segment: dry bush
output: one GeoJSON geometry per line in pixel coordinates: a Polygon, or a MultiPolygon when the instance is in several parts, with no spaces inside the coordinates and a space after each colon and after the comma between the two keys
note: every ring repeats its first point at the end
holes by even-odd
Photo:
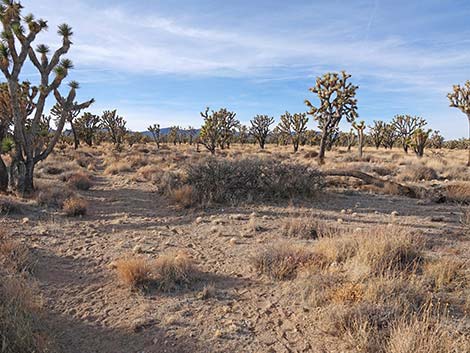
{"type": "Polygon", "coordinates": [[[423,273],[431,282],[432,287],[436,289],[450,289],[452,290],[463,287],[468,283],[469,278],[465,275],[465,271],[467,264],[459,260],[453,259],[447,259],[445,258],[427,262],[423,267],[423,273]]]}
{"type": "Polygon", "coordinates": [[[129,256],[119,260],[115,262],[116,272],[118,277],[121,282],[133,289],[139,289],[148,286],[152,278],[151,273],[151,266],[148,260],[140,257],[131,257],[129,256]]]}
{"type": "Polygon", "coordinates": [[[104,171],[104,174],[111,175],[116,175],[122,173],[128,172],[132,172],[133,170],[128,161],[114,161],[107,165],[107,166],[104,171]]]}
{"type": "Polygon", "coordinates": [[[88,190],[92,187],[92,182],[89,175],[83,172],[76,172],[78,173],[73,173],[67,176],[64,181],[67,181],[68,185],[78,190],[88,190]]]}
{"type": "Polygon", "coordinates": [[[160,166],[154,165],[147,165],[138,169],[137,174],[137,176],[143,178],[144,180],[156,183],[160,182],[163,172],[160,166]]]}
{"type": "Polygon", "coordinates": [[[318,157],[318,152],[316,151],[309,151],[304,154],[304,158],[307,159],[313,159],[317,157],[318,157]]]}
{"type": "Polygon", "coordinates": [[[27,246],[13,239],[3,232],[0,236],[0,263],[3,269],[9,272],[15,273],[26,272],[31,272],[34,266],[34,262],[27,246]]]}
{"type": "Polygon", "coordinates": [[[407,181],[416,182],[424,180],[427,181],[438,179],[439,177],[437,173],[433,168],[420,164],[412,164],[406,166],[399,172],[398,179],[402,181],[407,181]]]}
{"type": "Polygon", "coordinates": [[[323,261],[318,256],[303,248],[294,246],[288,243],[281,242],[281,243],[270,246],[257,254],[252,258],[252,262],[255,268],[259,273],[264,274],[276,280],[286,280],[295,278],[299,270],[310,264],[323,261]]]}
{"type": "Polygon", "coordinates": [[[192,206],[194,203],[194,193],[192,187],[189,185],[184,185],[182,186],[174,189],[170,191],[168,197],[169,195],[170,200],[177,205],[184,208],[188,208],[192,206]]]}
{"type": "Polygon", "coordinates": [[[46,332],[47,329],[42,320],[42,303],[34,285],[23,278],[19,278],[3,275],[0,284],[0,331],[1,353],[49,353],[54,352],[52,342],[46,332]]]}
{"type": "Polygon", "coordinates": [[[427,305],[421,313],[416,313],[408,317],[403,317],[394,324],[391,330],[390,335],[386,349],[386,353],[429,353],[434,352],[443,353],[470,352],[470,335],[461,333],[457,327],[455,322],[450,322],[448,315],[433,315],[433,309],[431,305],[427,305]]]}
{"type": "Polygon", "coordinates": [[[307,197],[312,196],[325,185],[320,171],[301,164],[283,163],[273,159],[261,158],[254,158],[235,160],[229,160],[213,158],[188,166],[186,182],[193,187],[196,199],[201,202],[228,202],[258,200],[286,199],[294,197],[307,197]]]}
{"type": "Polygon", "coordinates": [[[65,200],[69,198],[73,197],[74,194],[69,188],[62,186],[49,185],[39,189],[36,198],[37,203],[42,206],[62,208],[65,200]]]}
{"type": "Polygon", "coordinates": [[[282,225],[280,229],[283,236],[304,239],[316,239],[320,237],[325,237],[331,234],[336,234],[341,231],[311,217],[293,217],[287,219],[282,225]]]}
{"type": "Polygon", "coordinates": [[[445,186],[444,188],[444,192],[447,200],[453,202],[466,203],[470,203],[470,183],[468,182],[460,182],[458,183],[453,183],[445,186]]]}
{"type": "Polygon", "coordinates": [[[197,270],[192,259],[184,252],[173,252],[175,253],[164,254],[158,257],[153,265],[153,272],[155,283],[158,289],[162,291],[170,291],[182,287],[187,286],[196,279],[197,270]]]}
{"type": "Polygon", "coordinates": [[[22,205],[16,200],[12,197],[1,195],[0,196],[0,215],[4,215],[20,213],[21,211],[22,205]]]}
{"type": "Polygon", "coordinates": [[[87,211],[88,205],[87,201],[82,198],[78,197],[73,197],[66,199],[63,204],[62,209],[65,213],[67,216],[71,217],[82,216],[86,215],[87,211]]]}

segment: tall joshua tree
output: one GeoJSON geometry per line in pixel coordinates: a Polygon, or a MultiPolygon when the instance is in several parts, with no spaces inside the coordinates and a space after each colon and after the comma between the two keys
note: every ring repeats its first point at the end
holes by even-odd
{"type": "Polygon", "coordinates": [[[420,128],[415,130],[413,134],[411,139],[411,143],[410,143],[414,150],[414,151],[418,158],[422,158],[424,154],[424,150],[427,144],[430,134],[433,131],[430,129],[424,132],[424,130],[420,128]]]}
{"type": "Polygon", "coordinates": [[[18,1],[4,0],[0,8],[0,20],[3,27],[2,40],[0,44],[0,69],[7,81],[12,112],[13,137],[15,145],[9,175],[9,185],[16,192],[23,195],[30,194],[34,189],[33,177],[35,165],[48,157],[62,133],[63,127],[67,118],[76,106],[89,106],[93,100],[80,104],[75,103],[76,89],[72,84],[63,104],[63,113],[57,124],[53,137],[44,146],[40,133],[40,128],[43,123],[43,114],[47,97],[52,93],[57,97],[61,96],[57,91],[73,66],[70,60],[62,58],[68,52],[71,45],[72,29],[65,24],[59,26],[58,33],[62,39],[61,46],[51,56],[48,45],[40,44],[34,49],[33,44],[38,34],[47,28],[47,21],[40,19],[36,20],[33,15],[22,16],[22,6],[18,1]],[[19,78],[28,59],[38,72],[40,80],[39,86],[22,87],[19,78]],[[34,109],[29,116],[21,108],[21,97],[27,97],[34,109]]]}
{"type": "Polygon", "coordinates": [[[376,148],[377,150],[381,146],[384,138],[384,131],[386,126],[385,122],[381,121],[374,121],[372,126],[369,126],[369,135],[372,142],[376,148]]]}
{"type": "Polygon", "coordinates": [[[160,149],[160,130],[161,132],[160,125],[158,124],[153,124],[148,127],[148,130],[151,134],[154,141],[157,146],[157,149],[160,149]]]}
{"type": "Polygon", "coordinates": [[[343,71],[340,74],[336,73],[327,73],[316,79],[315,86],[309,89],[313,94],[318,95],[319,104],[316,108],[309,100],[305,100],[306,105],[310,108],[309,114],[317,121],[321,131],[320,152],[319,150],[318,160],[320,164],[324,163],[326,145],[331,134],[337,129],[340,122],[343,117],[349,122],[353,122],[357,116],[357,101],[355,97],[358,86],[353,85],[347,80],[352,76],[343,71]]]}
{"type": "Polygon", "coordinates": [[[112,111],[104,111],[101,117],[101,127],[106,129],[112,142],[118,151],[121,147],[122,142],[127,130],[126,127],[126,122],[123,117],[117,115],[117,109],[112,111]]]}
{"type": "Polygon", "coordinates": [[[391,123],[389,124],[385,124],[384,128],[383,129],[383,138],[382,143],[385,148],[392,149],[398,137],[395,129],[394,127],[391,123]]]}
{"type": "Polygon", "coordinates": [[[287,137],[292,141],[295,154],[298,150],[299,144],[300,144],[304,136],[307,129],[308,118],[305,113],[297,113],[293,114],[293,115],[286,111],[286,113],[281,116],[281,120],[278,126],[282,134],[287,137]]]}
{"type": "Polygon", "coordinates": [[[358,139],[358,152],[359,158],[362,158],[363,154],[364,140],[364,131],[366,127],[365,122],[363,121],[357,123],[355,122],[352,123],[353,128],[357,131],[358,139]]]}
{"type": "Polygon", "coordinates": [[[239,125],[239,121],[235,119],[236,113],[227,111],[229,110],[223,108],[218,111],[212,111],[209,113],[210,108],[208,106],[205,111],[200,113],[204,120],[204,123],[201,128],[199,140],[210,152],[211,154],[215,154],[217,146],[225,147],[233,133],[232,130],[239,125]]]}
{"type": "Polygon", "coordinates": [[[75,121],[76,131],[78,138],[83,140],[88,146],[92,146],[95,139],[95,135],[99,128],[100,117],[91,113],[85,113],[79,118],[75,121]]]}
{"type": "Polygon", "coordinates": [[[467,144],[468,152],[468,157],[467,166],[470,166],[470,80],[467,80],[463,86],[459,85],[453,85],[453,92],[448,94],[448,98],[450,102],[450,107],[454,107],[460,109],[467,116],[469,127],[468,137],[469,139],[467,144]]]}
{"type": "Polygon", "coordinates": [[[412,136],[416,130],[424,127],[428,123],[422,118],[417,116],[405,115],[396,115],[391,123],[395,130],[397,135],[401,142],[403,150],[407,153],[409,149],[412,136]]]}
{"type": "Polygon", "coordinates": [[[269,128],[274,122],[274,118],[267,115],[256,115],[250,122],[251,124],[250,133],[255,138],[259,145],[261,149],[264,149],[269,132],[269,128]]]}

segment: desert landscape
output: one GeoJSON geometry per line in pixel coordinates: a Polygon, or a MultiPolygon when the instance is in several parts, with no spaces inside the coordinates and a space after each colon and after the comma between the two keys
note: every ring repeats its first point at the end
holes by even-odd
{"type": "MultiPolygon", "coordinates": [[[[194,126],[182,127],[178,121],[167,127],[154,119],[142,130],[128,128],[129,121],[115,109],[93,112],[94,98],[77,99],[79,83],[67,80],[74,65],[65,56],[72,45],[73,29],[66,24],[58,25],[59,48],[54,51],[36,41],[36,36],[47,29],[48,23],[27,13],[18,1],[4,1],[0,8],[3,36],[0,45],[0,67],[4,79],[0,86],[0,353],[172,353],[187,352],[470,353],[470,138],[447,138],[433,127],[433,120],[399,112],[388,119],[362,120],[359,115],[358,87],[354,76],[344,71],[321,73],[313,79],[301,100],[305,111],[279,115],[257,114],[244,121],[233,110],[204,108],[195,113],[194,126]],[[32,83],[19,74],[34,69],[40,82],[32,83]]],[[[443,96],[449,110],[470,121],[470,81],[461,80],[443,96]]]]}

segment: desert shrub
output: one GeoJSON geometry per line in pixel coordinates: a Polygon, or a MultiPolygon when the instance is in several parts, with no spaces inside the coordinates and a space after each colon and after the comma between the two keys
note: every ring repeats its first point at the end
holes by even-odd
{"type": "Polygon", "coordinates": [[[422,313],[415,313],[409,317],[402,317],[394,323],[390,333],[390,337],[385,348],[387,353],[425,353],[436,352],[443,353],[466,352],[470,351],[470,335],[460,332],[455,323],[450,321],[447,315],[432,315],[433,307],[429,305],[423,308],[422,313]]]}
{"type": "Polygon", "coordinates": [[[29,272],[33,269],[34,263],[28,247],[20,242],[13,239],[5,233],[0,233],[0,263],[3,270],[10,272],[16,273],[25,272],[29,272]]]}
{"type": "Polygon", "coordinates": [[[260,200],[283,199],[294,197],[308,197],[314,195],[323,185],[323,177],[319,171],[304,165],[289,163],[281,163],[272,159],[253,158],[236,160],[229,160],[213,158],[188,166],[186,182],[192,186],[196,198],[202,202],[230,202],[246,200],[260,200]]]}
{"type": "Polygon", "coordinates": [[[259,273],[264,274],[276,280],[286,280],[296,278],[298,271],[309,264],[322,261],[322,259],[319,259],[320,255],[317,255],[300,247],[293,246],[287,243],[282,242],[282,243],[272,245],[262,250],[252,258],[252,262],[255,268],[259,273]]]}
{"type": "Polygon", "coordinates": [[[332,227],[328,226],[324,223],[317,220],[311,217],[290,217],[283,223],[280,229],[283,236],[290,237],[305,239],[316,239],[320,237],[328,236],[332,233],[336,233],[340,231],[332,227]]]}
{"type": "Polygon", "coordinates": [[[318,157],[318,152],[316,151],[309,151],[304,154],[304,158],[307,159],[313,159],[317,157],[318,157]]]}
{"type": "Polygon", "coordinates": [[[137,176],[142,178],[147,181],[149,181],[155,183],[159,183],[163,174],[162,168],[156,165],[147,165],[138,169],[137,174],[137,176]]]}
{"type": "Polygon", "coordinates": [[[435,169],[419,164],[412,164],[406,166],[399,174],[399,179],[402,181],[408,181],[415,182],[423,180],[428,181],[438,179],[439,177],[435,169]]]}
{"type": "Polygon", "coordinates": [[[81,198],[77,197],[73,197],[66,199],[63,204],[62,209],[65,213],[67,216],[71,217],[82,216],[86,215],[87,211],[88,205],[87,201],[81,198]]]}
{"type": "Polygon", "coordinates": [[[115,266],[117,275],[120,281],[124,284],[128,286],[132,289],[137,289],[142,288],[146,286],[150,283],[152,277],[151,274],[151,267],[149,261],[141,257],[132,257],[128,256],[115,262],[115,266]]]}
{"type": "Polygon", "coordinates": [[[133,171],[133,169],[129,163],[128,161],[119,161],[115,160],[115,161],[110,162],[110,164],[105,168],[104,173],[108,175],[116,175],[120,173],[131,172],[133,171]]]}
{"type": "Polygon", "coordinates": [[[168,195],[171,201],[177,205],[184,208],[187,208],[193,205],[194,201],[194,193],[192,187],[189,185],[183,185],[183,186],[170,190],[168,195]]]}
{"type": "Polygon", "coordinates": [[[36,199],[37,203],[42,206],[62,208],[65,200],[73,196],[75,194],[71,190],[62,186],[58,186],[50,185],[40,189],[37,194],[36,199]]]}
{"type": "Polygon", "coordinates": [[[155,283],[158,289],[162,291],[170,291],[178,288],[187,286],[196,279],[197,270],[191,258],[184,252],[176,252],[161,255],[156,260],[153,266],[153,271],[155,283]]]}
{"type": "Polygon", "coordinates": [[[444,193],[447,200],[453,202],[466,203],[466,204],[470,203],[470,182],[457,182],[459,183],[454,183],[444,186],[444,193]]]}
{"type": "Polygon", "coordinates": [[[46,333],[46,328],[42,319],[42,304],[34,285],[22,278],[9,276],[2,276],[2,281],[0,281],[0,331],[1,349],[2,353],[44,353],[53,351],[53,347],[49,338],[46,333]]]}
{"type": "Polygon", "coordinates": [[[17,201],[15,200],[11,197],[0,195],[0,214],[9,214],[20,213],[21,211],[21,204],[17,201]]]}
{"type": "Polygon", "coordinates": [[[437,289],[450,288],[452,289],[464,287],[469,279],[465,274],[466,263],[455,259],[436,259],[433,261],[428,261],[423,268],[423,273],[431,282],[432,287],[437,289]]]}
{"type": "Polygon", "coordinates": [[[87,174],[83,172],[76,172],[78,173],[73,173],[67,176],[66,180],[69,185],[74,188],[78,190],[88,190],[92,187],[92,182],[88,174],[87,174]]]}

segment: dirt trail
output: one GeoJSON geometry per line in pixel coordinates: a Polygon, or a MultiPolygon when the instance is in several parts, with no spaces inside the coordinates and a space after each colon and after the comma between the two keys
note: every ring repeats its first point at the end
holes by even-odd
{"type": "MultiPolygon", "coordinates": [[[[308,204],[298,204],[295,208],[284,205],[265,205],[212,209],[206,213],[202,210],[177,210],[148,183],[136,183],[125,177],[103,175],[99,169],[92,190],[82,193],[90,203],[88,215],[81,219],[39,215],[22,226],[21,232],[34,247],[38,262],[35,275],[46,302],[46,307],[50,314],[50,325],[65,353],[192,352],[302,352],[321,351],[321,347],[311,347],[319,330],[312,327],[308,311],[297,296],[293,296],[290,282],[274,282],[258,276],[250,266],[250,257],[260,248],[280,238],[279,228],[285,218],[304,214],[335,222],[339,219],[349,227],[365,227],[398,223],[424,231],[434,237],[436,247],[443,240],[442,233],[451,238],[458,228],[458,208],[452,205],[420,204],[413,199],[358,193],[331,193],[308,204]],[[186,250],[196,261],[201,271],[200,280],[190,288],[169,294],[155,293],[145,294],[133,293],[119,284],[109,264],[125,254],[137,251],[152,258],[170,250],[186,250]],[[215,293],[211,299],[201,299],[200,292],[206,285],[214,285],[215,293]],[[255,211],[260,231],[249,230],[249,215],[255,211]],[[203,217],[203,222],[196,222],[197,217],[203,217]],[[390,216],[397,209],[400,215],[390,216]]],[[[19,220],[8,220],[12,225],[19,220]]]]}

